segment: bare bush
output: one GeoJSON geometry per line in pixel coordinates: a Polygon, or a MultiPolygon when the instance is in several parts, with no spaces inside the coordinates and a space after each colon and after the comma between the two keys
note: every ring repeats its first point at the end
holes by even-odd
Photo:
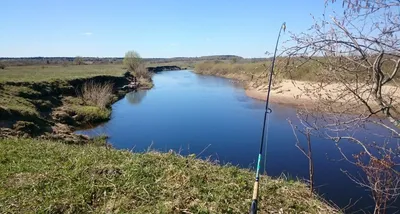
{"type": "Polygon", "coordinates": [[[113,96],[113,84],[111,83],[106,83],[102,84],[100,83],[96,83],[93,81],[89,81],[85,83],[84,83],[81,89],[81,97],[84,102],[88,105],[95,105],[102,109],[104,109],[110,104],[111,104],[113,96]]]}
{"type": "Polygon", "coordinates": [[[139,65],[133,73],[134,76],[139,79],[151,79],[152,73],[148,71],[147,67],[146,69],[145,63],[144,65],[143,63],[139,65]]]}
{"type": "Polygon", "coordinates": [[[389,151],[381,150],[383,156],[379,158],[379,159],[373,156],[370,156],[367,152],[363,151],[358,154],[353,154],[354,164],[360,168],[365,174],[366,179],[362,177],[356,177],[346,171],[344,171],[350,178],[355,183],[370,190],[373,199],[375,203],[374,213],[386,213],[386,211],[390,205],[390,202],[396,201],[396,200],[400,194],[400,174],[395,170],[396,164],[396,160],[393,160],[393,156],[386,153],[389,151]]]}
{"type": "MultiPolygon", "coordinates": [[[[400,0],[343,0],[344,13],[334,13],[329,20],[325,13],[322,19],[315,18],[315,24],[306,32],[292,35],[293,46],[287,49],[286,53],[291,60],[287,67],[292,74],[299,73],[301,67],[310,63],[318,64],[320,69],[314,70],[315,82],[306,82],[303,89],[303,95],[308,97],[315,102],[314,109],[308,109],[298,112],[299,121],[302,126],[297,129],[307,133],[308,129],[312,135],[328,139],[333,141],[342,155],[343,159],[362,170],[363,174],[356,175],[346,172],[349,178],[357,184],[370,190],[375,203],[374,213],[385,213],[390,203],[395,202],[400,191],[399,181],[400,177],[400,146],[398,142],[400,135],[400,85],[398,84],[400,63],[400,0]],[[346,151],[344,144],[351,144],[358,147],[359,151],[346,151]],[[361,131],[366,134],[361,138],[355,134],[361,131]],[[365,136],[371,136],[370,140],[365,136]]],[[[327,6],[336,1],[327,1],[327,6]]]]}
{"type": "Polygon", "coordinates": [[[295,144],[298,149],[307,157],[309,165],[309,176],[310,190],[310,194],[311,198],[313,196],[314,186],[314,164],[312,151],[312,147],[311,134],[312,130],[307,128],[303,130],[299,129],[297,126],[293,125],[292,121],[288,120],[288,121],[292,128],[293,132],[294,135],[296,139],[296,143],[295,144]],[[301,144],[301,142],[298,137],[297,132],[298,132],[307,138],[307,149],[304,148],[301,144]]]}

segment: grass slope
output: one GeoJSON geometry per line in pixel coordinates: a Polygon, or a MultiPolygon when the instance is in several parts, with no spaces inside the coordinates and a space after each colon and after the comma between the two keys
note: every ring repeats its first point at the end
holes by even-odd
{"type": "MultiPolygon", "coordinates": [[[[0,144],[0,213],[245,213],[249,208],[253,182],[253,172],[230,166],[221,166],[189,157],[183,157],[174,153],[159,153],[155,152],[141,153],[134,153],[89,145],[80,146],[76,145],[66,145],[62,143],[24,139],[1,139],[0,144]]],[[[266,178],[261,179],[260,200],[261,213],[323,213],[335,213],[330,207],[315,198],[310,199],[306,186],[300,182],[266,178]]]]}

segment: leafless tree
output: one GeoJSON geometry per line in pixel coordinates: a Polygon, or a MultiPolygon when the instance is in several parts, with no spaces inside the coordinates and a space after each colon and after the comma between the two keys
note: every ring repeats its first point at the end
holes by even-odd
{"type": "MultiPolygon", "coordinates": [[[[312,100],[314,104],[313,108],[306,109],[298,113],[303,130],[313,130],[311,134],[332,140],[337,146],[344,159],[360,168],[364,175],[357,176],[346,173],[355,182],[371,190],[372,196],[375,201],[375,213],[384,213],[389,204],[397,199],[399,192],[400,172],[400,146],[398,142],[400,135],[400,94],[398,86],[400,65],[400,0],[342,0],[343,11],[333,11],[329,18],[326,14],[320,19],[314,18],[314,25],[306,32],[297,34],[291,33],[291,39],[294,45],[284,51],[288,56],[287,70],[294,74],[302,70],[301,66],[312,64],[314,68],[310,72],[314,72],[314,81],[301,84],[302,94],[312,100]],[[348,154],[342,145],[347,142],[357,145],[361,150],[355,154],[348,154]],[[374,136],[374,140],[361,138],[355,134],[360,129],[368,129],[368,134],[374,136]]],[[[326,2],[326,11],[330,10],[333,1],[326,2]]]]}
{"type": "Polygon", "coordinates": [[[311,198],[313,196],[314,186],[314,165],[312,153],[311,134],[312,129],[306,128],[303,130],[300,129],[299,130],[297,126],[293,124],[291,120],[288,120],[292,128],[294,136],[295,136],[296,140],[296,147],[307,157],[309,166],[309,174],[310,190],[310,194],[311,198]],[[297,135],[297,131],[306,137],[307,145],[307,149],[303,149],[305,148],[301,145],[301,142],[297,135]]]}

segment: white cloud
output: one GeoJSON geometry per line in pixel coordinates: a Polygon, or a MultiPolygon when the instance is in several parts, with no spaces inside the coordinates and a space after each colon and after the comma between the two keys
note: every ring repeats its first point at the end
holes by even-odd
{"type": "Polygon", "coordinates": [[[91,32],[86,32],[81,35],[87,36],[90,36],[94,34],[91,32]]]}

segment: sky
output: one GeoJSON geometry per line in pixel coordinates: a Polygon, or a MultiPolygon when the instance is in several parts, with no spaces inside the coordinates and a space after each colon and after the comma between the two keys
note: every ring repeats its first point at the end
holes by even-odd
{"type": "MultiPolygon", "coordinates": [[[[140,53],[142,57],[192,57],[210,55],[230,54],[245,57],[265,57],[265,51],[273,52],[276,38],[280,27],[283,22],[287,22],[287,30],[294,32],[306,31],[313,23],[311,14],[318,17],[324,12],[324,0],[167,0],[117,0],[113,1],[95,0],[0,0],[0,57],[34,57],[38,56],[51,57],[69,56],[106,57],[122,57],[128,50],[134,50],[140,53]]],[[[282,41],[289,39],[289,34],[285,33],[282,37],[282,41]]]]}

